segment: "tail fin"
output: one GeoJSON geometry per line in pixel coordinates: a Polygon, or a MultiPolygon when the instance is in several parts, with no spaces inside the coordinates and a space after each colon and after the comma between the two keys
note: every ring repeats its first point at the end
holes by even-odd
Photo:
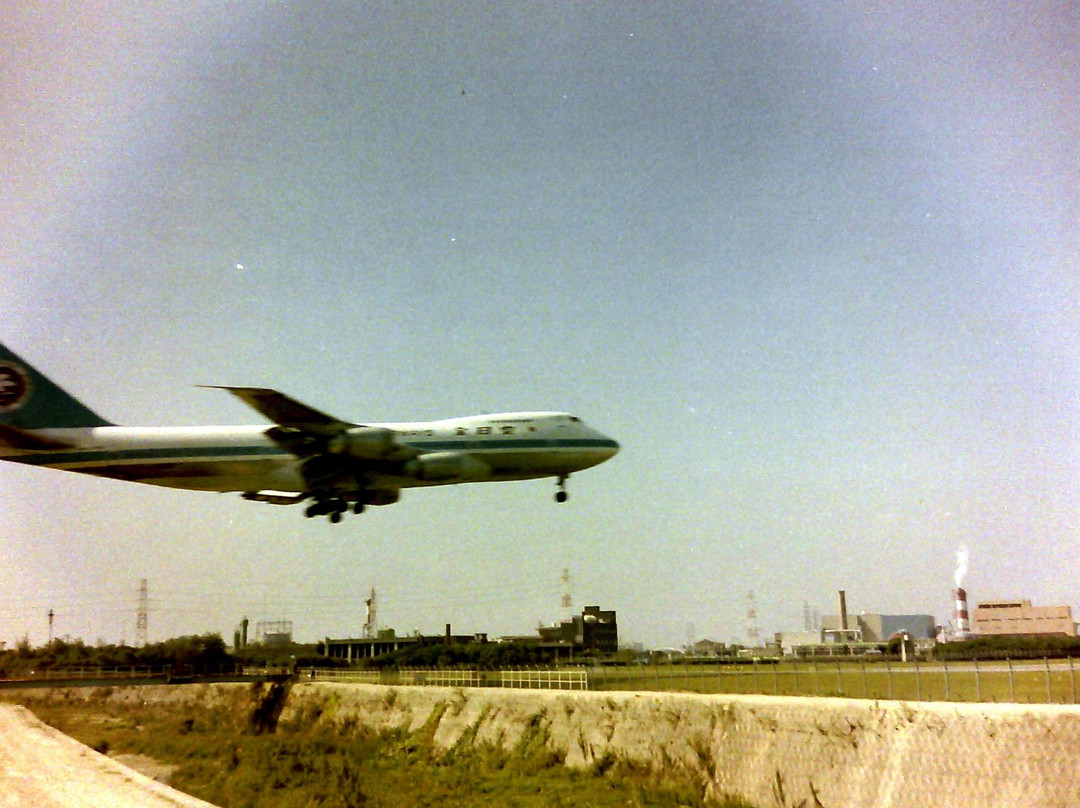
{"type": "Polygon", "coordinates": [[[95,427],[112,425],[59,387],[30,365],[0,343],[0,427],[9,427],[19,430],[33,429],[95,427]]]}

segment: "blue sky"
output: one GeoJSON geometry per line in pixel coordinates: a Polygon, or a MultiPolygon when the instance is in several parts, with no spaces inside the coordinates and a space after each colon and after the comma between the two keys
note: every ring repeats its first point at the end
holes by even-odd
{"type": "Polygon", "coordinates": [[[615,460],[570,479],[571,502],[557,507],[551,481],[407,491],[400,504],[333,526],[290,509],[5,465],[0,472],[0,640],[44,642],[51,607],[57,635],[132,641],[139,579],[150,581],[150,638],[233,629],[240,619],[293,620],[299,639],[359,634],[368,590],[377,588],[381,625],[402,630],[522,633],[561,617],[562,568],[570,569],[574,604],[617,609],[622,639],[657,645],[746,638],[746,592],[755,592],[762,632],[801,628],[804,601],[828,614],[841,587],[852,611],[927,612],[948,621],[956,548],[969,546],[971,600],[1026,596],[1039,604],[1079,604],[1080,260],[1080,12],[1075,4],[554,3],[538,4],[258,3],[60,7],[4,2],[0,42],[10,64],[0,75],[2,340],[108,418],[130,425],[258,423],[259,417],[207,383],[272,386],[347,420],[407,420],[516,409],[570,410],[623,444],[615,460]]]}

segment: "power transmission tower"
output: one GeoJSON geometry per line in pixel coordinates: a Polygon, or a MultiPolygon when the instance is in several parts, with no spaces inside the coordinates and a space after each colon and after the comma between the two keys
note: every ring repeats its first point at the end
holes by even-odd
{"type": "Polygon", "coordinates": [[[561,577],[560,579],[563,585],[563,594],[561,598],[561,607],[564,613],[564,617],[573,618],[573,605],[571,593],[571,587],[572,579],[567,568],[563,568],[561,577]]]}
{"type": "Polygon", "coordinates": [[[145,647],[148,643],[148,613],[149,609],[148,592],[148,579],[141,579],[140,583],[135,640],[135,647],[145,647]]]}
{"type": "Polygon", "coordinates": [[[756,599],[753,591],[749,591],[747,597],[748,604],[747,611],[747,637],[749,647],[754,648],[760,647],[759,632],[757,621],[757,610],[756,599]]]}

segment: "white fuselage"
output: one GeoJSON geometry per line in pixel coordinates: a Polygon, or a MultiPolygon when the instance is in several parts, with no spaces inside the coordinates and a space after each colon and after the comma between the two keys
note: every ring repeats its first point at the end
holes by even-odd
{"type": "MultiPolygon", "coordinates": [[[[66,445],[61,448],[31,450],[0,447],[0,458],[21,463],[169,487],[211,491],[260,491],[305,492],[309,485],[302,470],[303,460],[269,436],[270,428],[257,426],[159,427],[106,426],[90,428],[33,430],[34,436],[66,445]]],[[[618,452],[618,443],[566,413],[526,412],[462,417],[428,422],[369,424],[365,426],[392,430],[397,443],[417,451],[421,460],[447,456],[458,462],[467,458],[467,475],[447,478],[430,477],[390,464],[373,466],[363,472],[368,485],[391,489],[465,482],[516,480],[565,475],[599,464],[618,452]]]]}

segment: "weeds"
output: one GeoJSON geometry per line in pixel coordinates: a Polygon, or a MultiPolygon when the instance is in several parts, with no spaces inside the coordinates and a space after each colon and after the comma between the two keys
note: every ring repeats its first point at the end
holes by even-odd
{"type": "Polygon", "coordinates": [[[577,806],[663,808],[678,806],[745,808],[745,802],[709,802],[698,783],[660,783],[654,773],[609,755],[588,770],[570,770],[562,765],[562,758],[548,746],[547,721],[542,713],[534,715],[519,743],[512,749],[474,741],[457,743],[451,751],[436,748],[432,739],[440,714],[438,710],[415,732],[395,731],[377,734],[355,722],[318,721],[313,714],[298,715],[295,720],[278,722],[280,694],[267,692],[260,698],[237,692],[239,703],[187,708],[109,698],[109,694],[92,694],[84,700],[41,695],[42,691],[21,691],[5,697],[24,704],[46,722],[85,742],[112,753],[139,753],[178,767],[170,781],[173,786],[224,808],[402,808],[416,806],[455,805],[464,808],[577,806]],[[260,710],[273,717],[273,729],[253,715],[260,710]]]}

